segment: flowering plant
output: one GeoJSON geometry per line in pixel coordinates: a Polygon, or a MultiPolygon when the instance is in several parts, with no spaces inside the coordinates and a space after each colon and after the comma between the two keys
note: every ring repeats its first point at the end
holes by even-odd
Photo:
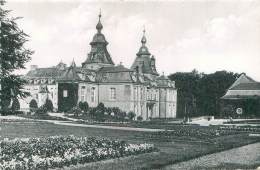
{"type": "Polygon", "coordinates": [[[106,159],[116,158],[130,155],[151,152],[155,150],[154,146],[151,144],[128,144],[123,141],[112,140],[106,139],[98,139],[91,137],[60,136],[50,136],[52,137],[38,138],[23,138],[10,140],[6,139],[0,141],[0,169],[9,169],[7,170],[19,169],[23,170],[30,169],[38,169],[61,168],[65,166],[80,164],[106,159]]]}

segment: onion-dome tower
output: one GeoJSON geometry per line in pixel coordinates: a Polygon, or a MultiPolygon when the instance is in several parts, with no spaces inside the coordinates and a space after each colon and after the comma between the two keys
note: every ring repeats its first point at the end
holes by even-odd
{"type": "Polygon", "coordinates": [[[105,37],[101,32],[101,31],[103,28],[103,26],[101,22],[101,11],[99,15],[99,20],[96,26],[97,32],[94,36],[92,41],[90,43],[91,47],[91,51],[89,53],[87,58],[85,62],[82,63],[82,67],[85,68],[91,68],[95,65],[94,69],[97,68],[99,68],[105,66],[109,66],[114,65],[114,63],[111,58],[109,52],[108,54],[107,47],[108,43],[105,38],[105,37]]]}
{"type": "Polygon", "coordinates": [[[151,56],[150,58],[151,54],[146,46],[146,45],[147,40],[145,34],[145,30],[143,30],[143,35],[141,40],[141,44],[142,44],[137,54],[136,54],[137,56],[134,62],[131,67],[131,69],[136,70],[137,66],[140,73],[141,73],[153,75],[159,75],[156,70],[155,61],[155,59],[152,55],[152,59],[151,56]]]}

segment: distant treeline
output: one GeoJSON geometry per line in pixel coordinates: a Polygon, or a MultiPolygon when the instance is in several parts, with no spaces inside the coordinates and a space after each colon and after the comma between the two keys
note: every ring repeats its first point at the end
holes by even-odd
{"type": "Polygon", "coordinates": [[[223,71],[218,71],[214,73],[210,74],[200,73],[196,70],[191,71],[193,72],[178,72],[170,75],[169,78],[174,81],[177,89],[178,89],[177,108],[177,117],[193,117],[205,115],[209,115],[220,116],[220,112],[221,108],[220,109],[221,102],[220,98],[225,94],[227,90],[239,76],[241,74],[231,72],[223,71]]]}

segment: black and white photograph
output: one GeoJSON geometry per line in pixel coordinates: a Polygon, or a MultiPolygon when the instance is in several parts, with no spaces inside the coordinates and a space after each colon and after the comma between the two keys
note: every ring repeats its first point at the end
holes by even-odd
{"type": "Polygon", "coordinates": [[[151,170],[260,170],[260,0],[254,0],[0,0],[0,170],[151,170]]]}

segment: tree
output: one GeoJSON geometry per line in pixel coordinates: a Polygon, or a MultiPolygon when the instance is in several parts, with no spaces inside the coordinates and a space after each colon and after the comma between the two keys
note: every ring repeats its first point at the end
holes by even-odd
{"type": "Polygon", "coordinates": [[[170,75],[169,78],[174,81],[178,92],[177,101],[178,99],[177,110],[177,117],[186,117],[206,115],[212,115],[219,116],[221,111],[220,108],[220,98],[224,95],[226,91],[236,79],[240,74],[224,71],[218,71],[214,73],[210,74],[199,73],[195,69],[191,72],[183,73],[180,72],[170,75]]]}
{"type": "Polygon", "coordinates": [[[234,82],[237,78],[238,78],[239,74],[231,72],[223,71],[217,71],[217,72],[210,74],[205,74],[200,80],[198,85],[199,89],[197,98],[199,107],[198,110],[201,114],[206,115],[212,115],[219,116],[221,111],[220,108],[220,98],[225,95],[225,94],[227,90],[234,82]]]}
{"type": "Polygon", "coordinates": [[[202,73],[199,74],[197,70],[193,70],[192,72],[188,72],[182,73],[184,72],[178,72],[170,75],[169,78],[170,80],[175,81],[175,84],[178,91],[177,96],[178,103],[177,108],[178,113],[177,116],[180,117],[196,115],[197,107],[197,103],[196,98],[199,86],[198,88],[198,85],[199,81],[203,75],[202,73]]]}
{"type": "Polygon", "coordinates": [[[28,35],[23,32],[18,26],[16,22],[18,18],[14,18],[9,16],[10,11],[2,9],[5,2],[1,1],[0,4],[0,48],[0,66],[1,80],[0,97],[1,101],[0,105],[3,110],[7,109],[8,105],[9,105],[11,100],[13,100],[18,97],[22,98],[27,96],[30,94],[22,90],[22,86],[27,82],[20,76],[15,74],[14,71],[25,68],[25,63],[29,61],[30,57],[33,53],[31,50],[25,48],[25,44],[28,40],[28,35]]]}

